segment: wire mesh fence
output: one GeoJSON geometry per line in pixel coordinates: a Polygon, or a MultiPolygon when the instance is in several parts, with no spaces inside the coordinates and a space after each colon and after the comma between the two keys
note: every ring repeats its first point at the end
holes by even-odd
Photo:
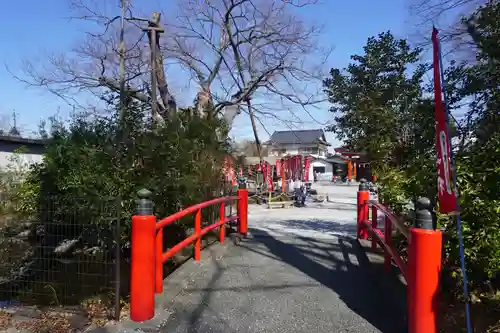
{"type": "MultiPolygon", "coordinates": [[[[120,229],[121,211],[121,200],[117,198],[89,197],[83,198],[65,197],[44,197],[38,206],[36,214],[30,218],[21,218],[2,211],[0,215],[0,298],[0,304],[65,305],[80,305],[87,299],[98,298],[108,305],[113,317],[119,314],[120,296],[126,296],[128,283],[127,267],[129,263],[125,244],[120,244],[125,226],[120,229]]],[[[217,197],[236,194],[233,184],[227,181],[220,181],[211,191],[206,193],[207,200],[217,197]]],[[[219,205],[203,209],[202,221],[204,225],[212,224],[219,219],[219,205]]],[[[236,203],[232,204],[227,203],[226,208],[226,216],[236,213],[236,203]]],[[[191,231],[192,221],[189,225],[187,232],[191,231]]]]}
{"type": "Polygon", "coordinates": [[[22,219],[3,215],[0,224],[0,291],[0,302],[41,305],[80,305],[85,301],[98,296],[100,300],[108,305],[109,316],[115,317],[119,315],[119,303],[121,275],[120,270],[120,200],[116,198],[105,198],[97,197],[93,200],[78,198],[57,198],[45,197],[39,205],[37,214],[31,219],[22,219]]]}

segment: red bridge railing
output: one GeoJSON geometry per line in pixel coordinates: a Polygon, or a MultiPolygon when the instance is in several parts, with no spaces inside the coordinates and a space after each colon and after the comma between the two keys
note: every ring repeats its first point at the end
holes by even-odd
{"type": "Polygon", "coordinates": [[[201,254],[201,238],[210,231],[219,228],[219,241],[224,244],[226,223],[237,222],[238,230],[240,234],[246,235],[248,226],[248,189],[239,189],[236,196],[231,196],[218,198],[194,205],[158,221],[153,214],[153,203],[148,197],[150,193],[146,190],[138,192],[140,197],[137,207],[137,215],[132,217],[131,291],[130,316],[133,321],[141,322],[154,318],[155,300],[155,294],[163,293],[163,264],[182,249],[194,243],[194,260],[200,260],[201,254]],[[163,228],[190,214],[194,214],[194,233],[179,243],[164,252],[163,243],[163,228]],[[212,224],[202,228],[202,209],[215,205],[219,205],[219,219],[212,224]],[[226,216],[226,203],[232,203],[237,201],[237,214],[233,216],[226,216]]]}
{"type": "Polygon", "coordinates": [[[430,201],[426,198],[420,198],[417,203],[414,226],[409,227],[394,215],[388,208],[374,200],[369,199],[370,192],[366,183],[361,181],[358,192],[357,239],[367,239],[371,235],[371,249],[376,249],[379,243],[384,251],[384,265],[387,272],[392,272],[392,261],[397,265],[407,283],[407,306],[409,333],[438,333],[438,293],[440,281],[442,246],[442,233],[434,228],[433,218],[430,201]],[[406,262],[401,256],[393,245],[392,236],[395,227],[408,241],[408,254],[406,262]],[[379,227],[378,223],[380,214],[384,221],[384,231],[379,227]],[[371,220],[369,220],[369,211],[371,207],[371,220]]]}

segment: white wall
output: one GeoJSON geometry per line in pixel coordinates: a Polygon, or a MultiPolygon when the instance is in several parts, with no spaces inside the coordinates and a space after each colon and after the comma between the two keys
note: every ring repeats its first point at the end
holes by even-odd
{"type": "Polygon", "coordinates": [[[331,180],[331,177],[333,173],[333,165],[330,163],[326,161],[320,160],[322,159],[312,160],[311,166],[309,170],[309,180],[312,181],[314,180],[314,175],[313,168],[316,167],[325,167],[325,172],[322,177],[328,176],[331,180]]]}
{"type": "Polygon", "coordinates": [[[12,166],[17,167],[17,161],[23,165],[31,164],[41,162],[43,159],[43,155],[38,154],[20,153],[16,153],[0,151],[0,168],[4,169],[12,166]]]}
{"type": "Polygon", "coordinates": [[[284,149],[285,153],[281,154],[274,151],[276,148],[272,146],[269,147],[269,156],[275,156],[279,157],[287,155],[299,155],[299,149],[304,148],[314,148],[318,147],[319,149],[318,154],[306,154],[316,157],[316,158],[321,157],[326,157],[327,149],[327,147],[322,145],[319,146],[309,145],[293,144],[290,144],[286,145],[280,145],[279,149],[284,149]]]}

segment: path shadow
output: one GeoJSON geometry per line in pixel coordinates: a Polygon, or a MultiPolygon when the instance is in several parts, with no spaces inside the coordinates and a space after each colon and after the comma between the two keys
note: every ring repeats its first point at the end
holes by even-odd
{"type": "MultiPolygon", "coordinates": [[[[261,255],[271,255],[292,266],[337,293],[342,301],[353,311],[369,322],[383,333],[400,333],[407,332],[406,311],[406,298],[405,285],[398,280],[393,274],[386,275],[383,271],[382,262],[378,263],[371,261],[358,241],[350,236],[338,236],[338,243],[331,240],[320,240],[308,237],[283,237],[277,238],[262,230],[256,230],[255,237],[240,245],[252,250],[252,242],[264,244],[270,252],[261,255]],[[324,265],[325,260],[329,260],[333,265],[324,265]]],[[[315,224],[332,232],[340,233],[355,226],[329,222],[316,221],[315,224]]],[[[291,220],[288,224],[298,226],[304,226],[301,222],[291,220]]]]}

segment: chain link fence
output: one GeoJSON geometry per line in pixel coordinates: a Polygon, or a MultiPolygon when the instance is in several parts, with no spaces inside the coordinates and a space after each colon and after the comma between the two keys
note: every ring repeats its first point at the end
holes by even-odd
{"type": "Polygon", "coordinates": [[[36,218],[22,219],[2,214],[0,224],[0,286],[0,303],[9,304],[16,303],[41,306],[46,305],[54,306],[79,305],[93,298],[99,297],[101,303],[106,305],[109,317],[119,317],[121,271],[120,223],[120,200],[116,198],[98,198],[92,202],[79,198],[65,198],[67,205],[60,199],[44,198],[38,209],[36,218]]]}

